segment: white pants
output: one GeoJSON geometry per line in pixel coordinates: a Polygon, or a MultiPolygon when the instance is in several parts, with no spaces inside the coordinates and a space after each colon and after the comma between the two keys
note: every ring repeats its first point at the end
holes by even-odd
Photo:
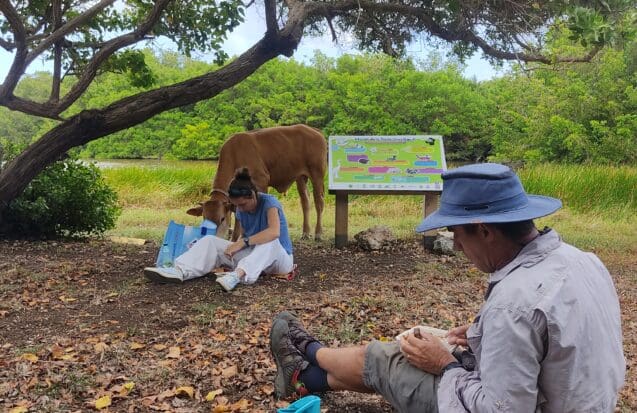
{"type": "Polygon", "coordinates": [[[255,283],[262,272],[270,274],[287,274],[293,269],[293,256],[288,254],[277,239],[267,243],[248,247],[239,251],[231,258],[224,253],[231,242],[215,236],[209,235],[201,238],[187,251],[175,259],[175,266],[181,270],[184,276],[184,281],[202,276],[221,266],[244,270],[246,274],[242,282],[249,284],[255,283]]]}

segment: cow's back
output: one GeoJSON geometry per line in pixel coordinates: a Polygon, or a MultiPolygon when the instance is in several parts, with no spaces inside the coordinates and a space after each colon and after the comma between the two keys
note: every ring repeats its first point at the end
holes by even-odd
{"type": "Polygon", "coordinates": [[[285,192],[298,176],[310,176],[318,174],[323,177],[326,171],[327,155],[327,143],[321,132],[306,125],[294,125],[260,129],[234,134],[223,145],[220,152],[218,173],[228,177],[227,184],[232,179],[232,175],[235,169],[242,166],[248,167],[255,182],[261,182],[265,179],[269,185],[281,192],[285,192]]]}

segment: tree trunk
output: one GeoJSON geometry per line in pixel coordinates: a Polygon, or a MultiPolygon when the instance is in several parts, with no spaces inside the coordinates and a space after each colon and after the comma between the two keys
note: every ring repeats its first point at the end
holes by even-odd
{"type": "Polygon", "coordinates": [[[48,132],[5,166],[0,173],[0,226],[3,220],[3,211],[9,203],[22,193],[31,180],[47,166],[62,157],[69,149],[138,124],[161,112],[211,98],[242,81],[268,61],[281,54],[291,55],[298,45],[302,34],[297,34],[286,37],[268,33],[256,44],[235,60],[218,70],[177,84],[142,93],[122,99],[102,109],[85,110],[62,123],[48,132]]]}

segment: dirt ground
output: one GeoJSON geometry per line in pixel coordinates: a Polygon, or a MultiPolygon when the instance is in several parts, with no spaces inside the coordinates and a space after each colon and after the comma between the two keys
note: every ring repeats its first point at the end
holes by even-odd
{"type": "MultiPolygon", "coordinates": [[[[251,411],[271,412],[288,404],[290,400],[277,401],[273,394],[274,363],[270,356],[267,337],[272,317],[282,309],[294,310],[314,334],[330,345],[342,345],[390,338],[415,324],[428,324],[444,328],[468,322],[479,307],[487,278],[461,257],[442,257],[426,252],[418,241],[402,241],[380,252],[364,252],[353,246],[339,250],[308,242],[295,245],[295,259],[302,273],[291,282],[263,276],[254,286],[241,286],[231,293],[222,292],[211,275],[180,285],[155,285],[144,280],[141,269],[153,263],[158,248],[154,245],[134,246],[94,240],[85,242],[46,242],[0,241],[0,410],[17,412],[88,411],[105,404],[104,411],[131,412],[153,411],[196,412],[251,411]]],[[[618,411],[637,411],[635,353],[637,254],[602,255],[615,280],[622,304],[626,356],[629,368],[618,411]]],[[[322,394],[322,412],[392,412],[391,408],[378,396],[349,393],[322,394]]]]}

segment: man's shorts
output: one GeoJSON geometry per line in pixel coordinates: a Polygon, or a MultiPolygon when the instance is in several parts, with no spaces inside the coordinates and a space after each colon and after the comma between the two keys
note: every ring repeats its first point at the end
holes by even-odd
{"type": "Polygon", "coordinates": [[[401,352],[397,342],[388,342],[372,341],[367,347],[363,372],[363,381],[365,385],[384,397],[399,413],[424,412],[438,412],[436,395],[439,382],[439,377],[423,371],[409,364],[401,352]]]}

